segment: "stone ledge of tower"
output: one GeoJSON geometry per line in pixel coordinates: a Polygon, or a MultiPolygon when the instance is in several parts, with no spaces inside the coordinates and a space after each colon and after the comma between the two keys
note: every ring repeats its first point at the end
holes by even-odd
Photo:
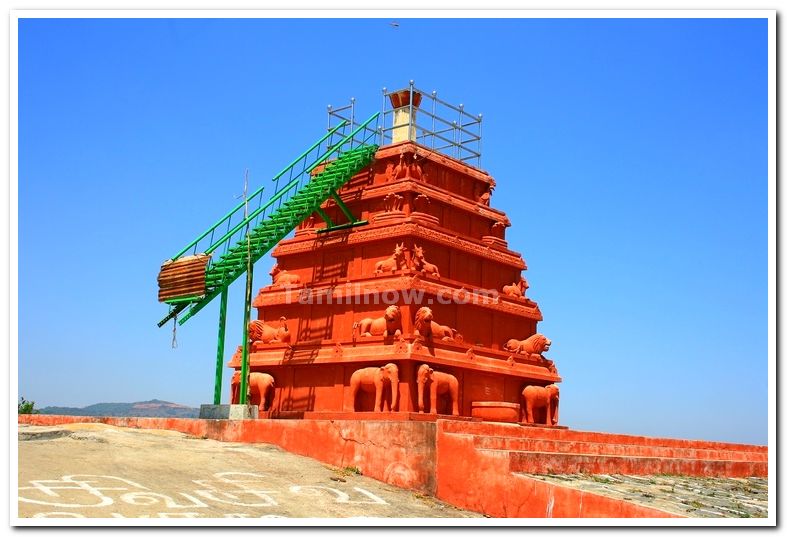
{"type": "MultiPolygon", "coordinates": [[[[441,227],[435,226],[427,228],[419,223],[404,221],[396,224],[383,223],[354,228],[351,232],[338,232],[335,238],[337,246],[345,248],[350,245],[363,243],[369,241],[390,238],[399,240],[404,239],[420,239],[430,241],[442,245],[465,250],[469,254],[478,256],[504,264],[519,270],[527,270],[527,265],[520,254],[507,248],[490,246],[479,239],[468,237],[459,237],[456,233],[441,227]]],[[[330,239],[303,235],[297,238],[282,240],[272,253],[273,258],[304,252],[312,252],[317,246],[321,248],[331,246],[330,239]]]]}
{"type": "MultiPolygon", "coordinates": [[[[423,291],[426,300],[438,295],[451,296],[461,293],[461,301],[468,300],[465,305],[476,306],[524,317],[538,321],[543,319],[538,303],[528,298],[521,299],[507,296],[498,292],[496,298],[481,290],[477,294],[461,282],[443,278],[439,280],[423,278],[416,272],[406,268],[407,273],[387,277],[375,276],[356,278],[346,282],[316,281],[300,287],[289,290],[268,286],[260,289],[251,306],[258,308],[296,304],[303,293],[312,293],[316,298],[330,290],[333,303],[339,305],[354,305],[363,303],[352,299],[375,293],[407,291],[423,291]],[[342,304],[337,304],[338,300],[342,300],[342,304]]],[[[494,292],[498,290],[485,290],[494,292]]]]}
{"type": "MultiPolygon", "coordinates": [[[[278,345],[254,345],[249,354],[249,364],[252,369],[280,366],[308,365],[329,365],[356,366],[373,365],[388,362],[406,363],[410,362],[420,364],[426,361],[435,366],[464,368],[549,383],[563,381],[559,374],[551,373],[544,363],[523,357],[509,362],[510,353],[489,348],[442,341],[435,341],[415,349],[413,338],[406,338],[408,346],[406,352],[398,352],[394,338],[361,338],[354,340],[321,340],[300,345],[296,342],[291,348],[278,345]],[[341,346],[343,356],[337,357],[335,351],[337,344],[341,346]],[[470,360],[466,351],[472,347],[474,357],[470,360]],[[298,358],[299,352],[309,357],[298,358]]],[[[236,369],[240,367],[239,353],[235,353],[226,367],[236,369]]]]}
{"type": "Polygon", "coordinates": [[[446,166],[460,173],[464,173],[476,179],[489,183],[494,183],[493,177],[486,171],[471,165],[459,159],[432,149],[417,142],[405,140],[401,142],[380,147],[375,154],[375,159],[380,159],[398,155],[402,153],[417,153],[418,156],[446,166]]]}
{"type": "MultiPolygon", "coordinates": [[[[433,201],[440,201],[460,210],[495,221],[503,220],[508,222],[508,217],[504,211],[490,206],[482,205],[474,201],[457,197],[455,193],[433,184],[412,178],[407,178],[389,182],[367,185],[360,188],[349,188],[339,192],[342,199],[349,207],[353,208],[355,204],[382,198],[391,193],[414,192],[426,194],[433,201]],[[361,197],[357,196],[357,190],[361,190],[361,197]]],[[[325,203],[322,208],[329,204],[325,203]]]]}

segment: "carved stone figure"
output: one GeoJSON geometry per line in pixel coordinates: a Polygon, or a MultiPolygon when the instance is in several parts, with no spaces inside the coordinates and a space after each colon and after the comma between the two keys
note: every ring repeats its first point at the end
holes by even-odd
{"type": "Polygon", "coordinates": [[[384,316],[375,319],[371,318],[366,318],[358,322],[359,332],[362,337],[379,336],[400,336],[402,332],[401,311],[399,307],[395,305],[391,305],[385,311],[384,316]]]}
{"type": "Polygon", "coordinates": [[[391,173],[393,180],[408,178],[412,178],[418,180],[422,180],[424,176],[422,169],[418,161],[418,155],[416,154],[411,157],[409,153],[401,152],[399,161],[391,173]]]}
{"type": "Polygon", "coordinates": [[[436,371],[427,364],[422,364],[417,371],[418,399],[418,408],[420,413],[424,413],[424,391],[429,383],[430,403],[430,408],[429,412],[432,414],[437,414],[437,404],[438,396],[446,394],[450,395],[452,406],[452,415],[459,416],[458,382],[457,378],[453,375],[447,373],[436,371]]]}
{"type": "Polygon", "coordinates": [[[422,171],[422,168],[418,162],[418,155],[417,153],[413,155],[412,161],[409,167],[408,173],[409,177],[411,177],[417,180],[421,180],[424,179],[424,175],[422,171]]]}
{"type": "Polygon", "coordinates": [[[390,193],[383,199],[384,205],[384,210],[387,212],[401,212],[402,208],[403,198],[402,196],[394,193],[390,193]]]}
{"type": "Polygon", "coordinates": [[[382,210],[373,214],[372,219],[373,223],[377,223],[392,222],[400,220],[404,218],[405,214],[403,210],[404,196],[393,192],[391,192],[384,197],[380,207],[382,210]]]}
{"type": "Polygon", "coordinates": [[[295,230],[295,236],[302,236],[314,233],[315,229],[315,219],[314,215],[310,215],[305,219],[301,223],[295,230]]]}
{"type": "MultiPolygon", "coordinates": [[[[258,372],[250,372],[248,382],[248,392],[252,398],[259,397],[260,402],[259,407],[260,411],[266,411],[270,409],[275,395],[275,379],[270,374],[258,372]]],[[[240,381],[240,371],[236,371],[231,380],[231,400],[232,404],[239,404],[240,399],[239,395],[240,381]]]]}
{"type": "Polygon", "coordinates": [[[394,167],[392,174],[394,180],[405,178],[408,176],[409,169],[409,165],[405,161],[405,152],[401,152],[398,164],[394,167]]]}
{"type": "Polygon", "coordinates": [[[504,295],[520,298],[524,298],[526,291],[529,287],[528,283],[524,276],[520,276],[520,280],[509,285],[505,285],[502,290],[504,295]]]}
{"type": "Polygon", "coordinates": [[[266,344],[273,343],[291,343],[291,334],[286,323],[287,319],[282,316],[279,320],[279,327],[275,328],[271,325],[261,320],[253,320],[249,322],[248,329],[249,340],[253,342],[261,342],[266,344]]]}
{"type": "Polygon", "coordinates": [[[433,313],[430,307],[421,307],[416,313],[414,328],[414,337],[428,340],[433,339],[439,339],[445,341],[463,341],[462,336],[454,329],[445,325],[441,325],[433,321],[433,313]]]}
{"type": "Polygon", "coordinates": [[[385,272],[392,272],[395,270],[400,270],[404,265],[405,260],[404,251],[404,243],[396,245],[393,255],[387,259],[377,262],[375,266],[374,274],[379,275],[385,272]]]}
{"type": "Polygon", "coordinates": [[[394,176],[393,169],[394,171],[394,167],[393,163],[389,162],[388,163],[385,170],[385,182],[393,180],[394,176]]]}
{"type": "Polygon", "coordinates": [[[558,373],[556,366],[555,367],[554,361],[544,358],[545,365],[549,372],[553,374],[557,375],[558,373]]]}
{"type": "Polygon", "coordinates": [[[491,196],[495,187],[494,180],[489,184],[480,184],[476,186],[475,193],[475,198],[477,202],[482,205],[489,206],[491,200],[491,196]]]}
{"type": "Polygon", "coordinates": [[[431,201],[427,195],[423,194],[418,194],[413,201],[413,210],[417,212],[423,213],[427,213],[429,205],[431,204],[431,201]]]}
{"type": "Polygon", "coordinates": [[[505,344],[504,349],[517,354],[523,354],[532,358],[543,358],[542,353],[548,351],[551,344],[551,341],[542,334],[537,333],[524,340],[511,339],[505,344]]]}
{"type": "Polygon", "coordinates": [[[400,335],[394,345],[394,353],[399,354],[406,354],[408,351],[408,344],[406,340],[403,335],[400,335]]]}
{"type": "Polygon", "coordinates": [[[526,386],[522,392],[522,396],[524,400],[524,421],[529,424],[540,423],[552,426],[558,424],[559,390],[558,386],[553,383],[545,387],[539,386],[526,386]]]}
{"type": "Polygon", "coordinates": [[[436,216],[428,212],[431,201],[429,197],[425,194],[419,194],[415,193],[413,198],[411,196],[411,207],[412,209],[409,216],[414,221],[428,227],[440,224],[440,219],[436,216]]]}
{"type": "Polygon", "coordinates": [[[414,265],[416,270],[418,270],[424,274],[433,276],[440,278],[439,270],[436,265],[429,263],[425,259],[423,248],[416,245],[414,245],[414,265]]]}
{"type": "Polygon", "coordinates": [[[495,221],[491,226],[491,234],[492,236],[500,239],[504,239],[505,233],[505,229],[507,226],[506,222],[500,221],[495,221]]]}
{"type": "Polygon", "coordinates": [[[374,411],[379,412],[383,412],[383,403],[392,411],[396,410],[398,404],[399,378],[398,367],[394,363],[390,363],[379,367],[369,367],[356,370],[351,377],[350,383],[353,405],[355,405],[356,397],[359,391],[370,392],[374,391],[375,395],[375,400],[374,411]],[[385,386],[390,386],[392,395],[389,407],[387,400],[383,402],[382,397],[385,386]]]}
{"type": "Polygon", "coordinates": [[[274,286],[293,286],[302,284],[301,283],[300,275],[290,273],[286,270],[280,268],[277,262],[272,268],[269,274],[272,278],[272,282],[274,286]]]}

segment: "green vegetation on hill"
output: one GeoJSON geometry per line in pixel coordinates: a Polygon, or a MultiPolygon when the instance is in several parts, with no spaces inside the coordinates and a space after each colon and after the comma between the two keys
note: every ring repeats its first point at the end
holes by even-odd
{"type": "Polygon", "coordinates": [[[82,408],[50,406],[40,409],[40,414],[61,415],[90,416],[135,417],[160,417],[193,418],[198,417],[199,409],[160,400],[154,399],[149,401],[130,403],[99,403],[82,408]]]}

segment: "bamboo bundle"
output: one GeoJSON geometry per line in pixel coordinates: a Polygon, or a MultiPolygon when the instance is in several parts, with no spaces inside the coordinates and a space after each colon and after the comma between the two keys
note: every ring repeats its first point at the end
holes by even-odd
{"type": "Polygon", "coordinates": [[[205,281],[206,267],[211,257],[206,254],[198,254],[193,256],[182,257],[174,261],[168,260],[162,264],[158,278],[159,287],[158,300],[164,302],[172,299],[206,295],[206,285],[205,281]]]}

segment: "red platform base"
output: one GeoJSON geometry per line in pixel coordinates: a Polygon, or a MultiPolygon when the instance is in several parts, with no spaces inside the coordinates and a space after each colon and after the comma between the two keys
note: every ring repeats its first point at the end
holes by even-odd
{"type": "Polygon", "coordinates": [[[477,418],[439,414],[408,412],[304,412],[301,416],[305,419],[330,420],[353,420],[376,421],[404,421],[435,422],[439,419],[442,420],[463,421],[467,422],[474,421],[478,422],[482,420],[477,418]]]}
{"type": "Polygon", "coordinates": [[[115,426],[173,430],[222,441],[275,444],[289,451],[341,467],[356,467],[365,475],[393,485],[432,494],[456,506],[496,517],[669,517],[674,515],[651,508],[530,478],[527,474],[595,473],[614,474],[679,474],[697,476],[743,477],[768,475],[768,447],[761,446],[576,431],[563,428],[525,426],[415,413],[332,413],[306,412],[303,419],[266,419],[237,421],[160,418],[132,418],[20,415],[17,422],[38,425],[51,425],[80,422],[100,422],[115,426]]]}

